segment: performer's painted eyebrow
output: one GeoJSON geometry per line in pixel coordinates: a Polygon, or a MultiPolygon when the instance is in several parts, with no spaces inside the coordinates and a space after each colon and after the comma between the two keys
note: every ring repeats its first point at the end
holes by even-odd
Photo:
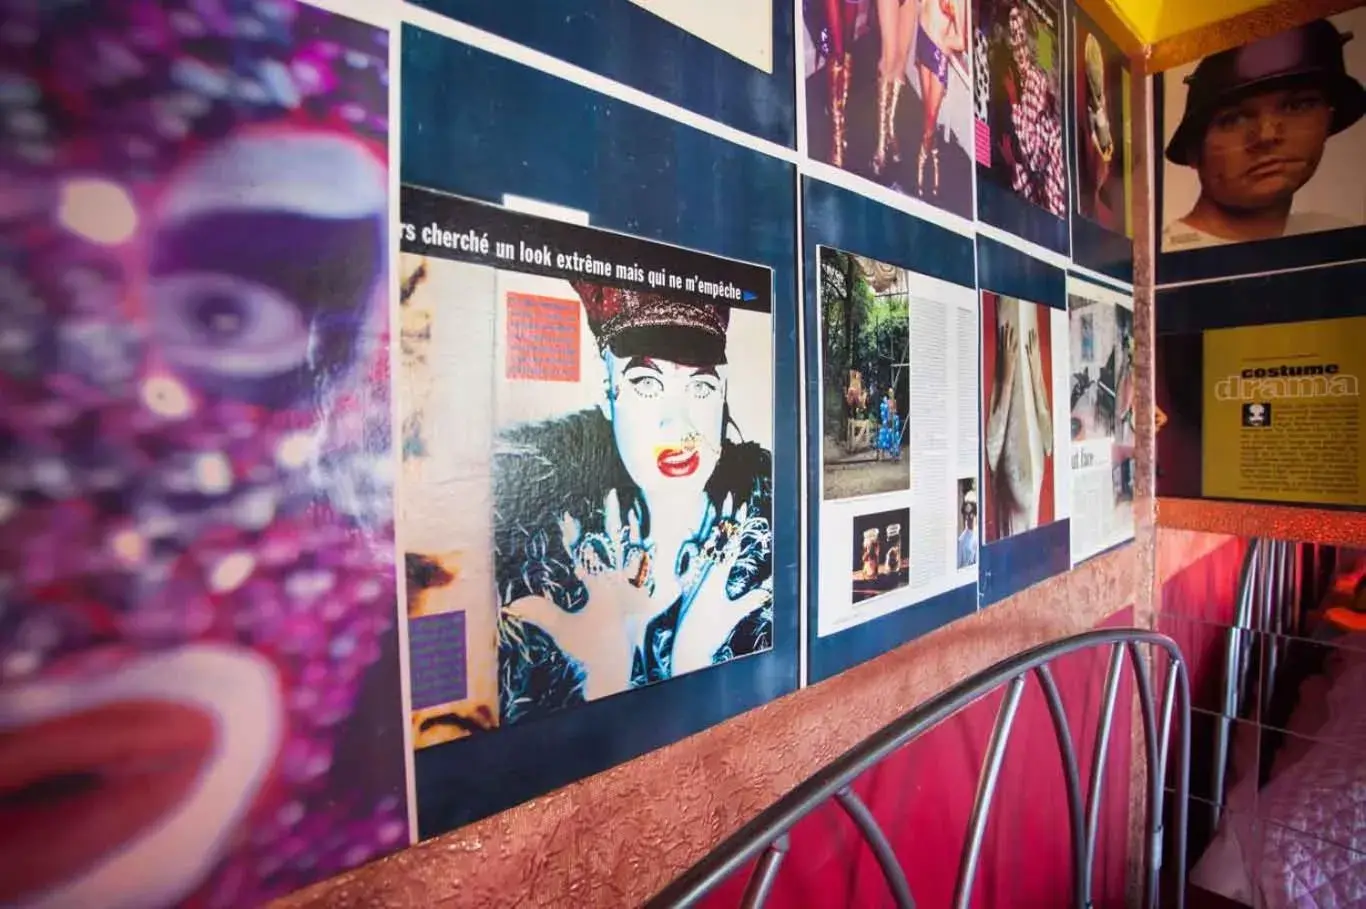
{"type": "Polygon", "coordinates": [[[626,364],[623,371],[629,371],[636,368],[645,368],[658,373],[662,372],[651,357],[634,356],[626,364]]]}
{"type": "Polygon", "coordinates": [[[707,376],[719,379],[719,374],[715,367],[708,366],[695,369],[691,375],[694,377],[701,376],[707,376]]]}

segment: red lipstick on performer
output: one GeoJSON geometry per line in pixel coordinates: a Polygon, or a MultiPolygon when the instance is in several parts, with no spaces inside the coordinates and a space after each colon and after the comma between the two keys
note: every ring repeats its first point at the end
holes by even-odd
{"type": "Polygon", "coordinates": [[[678,478],[690,476],[697,471],[700,465],[700,455],[695,447],[681,448],[666,447],[656,450],[656,464],[660,473],[669,478],[678,478]]]}

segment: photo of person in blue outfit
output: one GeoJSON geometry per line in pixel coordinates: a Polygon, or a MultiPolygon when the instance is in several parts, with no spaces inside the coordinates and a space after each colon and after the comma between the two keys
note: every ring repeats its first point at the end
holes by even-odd
{"type": "Polygon", "coordinates": [[[903,432],[901,418],[897,411],[897,402],[890,388],[879,404],[880,423],[878,432],[877,449],[880,456],[884,455],[895,461],[900,461],[903,432]]]}
{"type": "Polygon", "coordinates": [[[834,249],[820,249],[820,295],[822,311],[823,435],[823,499],[830,500],[851,498],[909,489],[911,474],[902,453],[909,443],[904,416],[909,404],[909,272],[895,266],[834,249]]]}

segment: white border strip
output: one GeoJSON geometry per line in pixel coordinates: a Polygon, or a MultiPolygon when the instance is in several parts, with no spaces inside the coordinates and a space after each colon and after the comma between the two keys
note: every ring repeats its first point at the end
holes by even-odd
{"type": "Polygon", "coordinates": [[[1069,301],[1068,312],[1071,313],[1070,297],[1079,296],[1091,302],[1121,307],[1133,312],[1135,308],[1133,293],[1109,285],[1097,284],[1082,276],[1068,275],[1066,285],[1069,301]]]}
{"type": "Polygon", "coordinates": [[[1103,287],[1132,295],[1134,291],[1134,284],[1077,264],[1074,262],[1068,267],[1069,277],[1074,276],[1099,285],[1103,287]]]}
{"type": "Polygon", "coordinates": [[[747,133],[591,71],[426,9],[404,2],[402,6],[402,23],[412,25],[567,81],[681,123],[711,135],[789,163],[798,163],[799,157],[796,151],[747,133]]]}
{"type": "MultiPolygon", "coordinates": [[[[401,467],[403,415],[400,411],[401,400],[392,377],[402,375],[401,350],[401,281],[400,262],[401,232],[396,227],[390,230],[389,325],[389,362],[392,457],[399,461],[394,472],[395,540],[395,570],[398,612],[398,642],[400,670],[406,793],[410,845],[419,842],[419,836],[411,682],[411,669],[405,563],[401,536],[404,523],[398,519],[397,509],[404,472],[401,467]]],[[[389,127],[390,149],[390,224],[400,225],[401,170],[400,166],[401,132],[400,81],[398,75],[401,64],[401,28],[395,15],[395,26],[390,30],[389,127]]]]}
{"type": "Polygon", "coordinates": [[[1262,271],[1229,275],[1156,285],[1156,291],[1170,289],[1237,281],[1327,269],[1366,263],[1366,258],[1358,258],[1348,260],[1262,271]]]}
{"type": "MultiPolygon", "coordinates": [[[[326,12],[336,13],[390,31],[391,36],[396,32],[399,19],[397,15],[397,4],[383,2],[377,3],[372,0],[303,0],[306,4],[326,12]]],[[[393,78],[391,72],[391,102],[393,98],[392,86],[397,80],[393,78]]],[[[393,65],[396,55],[390,54],[390,65],[393,65]]],[[[391,50],[393,46],[392,39],[390,45],[391,50]]]]}
{"type": "MultiPolygon", "coordinates": [[[[808,545],[809,541],[808,504],[809,500],[807,426],[808,419],[806,371],[805,272],[805,249],[804,244],[802,175],[799,171],[793,174],[796,187],[796,250],[797,254],[795,311],[798,354],[798,414],[799,444],[798,469],[799,479],[798,490],[799,524],[798,585],[799,642],[798,647],[799,688],[807,688],[809,673],[809,615],[812,593],[809,587],[808,545]]],[[[777,435],[775,430],[773,438],[776,447],[777,435]]]]}
{"type": "Polygon", "coordinates": [[[804,163],[809,161],[807,104],[805,66],[805,26],[803,6],[805,0],[793,0],[793,34],[794,56],[793,75],[795,84],[794,89],[794,107],[796,128],[795,143],[799,158],[804,163]]]}

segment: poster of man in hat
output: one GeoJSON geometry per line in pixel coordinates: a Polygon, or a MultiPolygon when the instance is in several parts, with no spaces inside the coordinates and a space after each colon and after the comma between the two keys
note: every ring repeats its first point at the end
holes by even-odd
{"type": "Polygon", "coordinates": [[[1366,180],[1361,176],[1360,159],[1366,148],[1366,127],[1358,124],[1366,107],[1366,44],[1359,36],[1366,33],[1366,8],[1315,21],[1248,44],[1211,55],[1192,66],[1173,69],[1165,75],[1165,154],[1162,251],[1171,252],[1333,230],[1366,224],[1366,180]]]}
{"type": "MultiPolygon", "coordinates": [[[[478,693],[497,691],[497,712],[484,727],[509,724],[765,650],[772,646],[772,368],[771,274],[767,269],[409,187],[405,188],[402,272],[405,372],[398,379],[404,455],[399,521],[406,558],[439,556],[448,579],[440,594],[448,612],[462,612],[465,646],[458,674],[447,668],[455,654],[409,650],[415,674],[432,693],[413,705],[466,724],[479,718],[478,693]]],[[[432,617],[409,611],[410,640],[426,639],[413,629],[432,617]]]]}

